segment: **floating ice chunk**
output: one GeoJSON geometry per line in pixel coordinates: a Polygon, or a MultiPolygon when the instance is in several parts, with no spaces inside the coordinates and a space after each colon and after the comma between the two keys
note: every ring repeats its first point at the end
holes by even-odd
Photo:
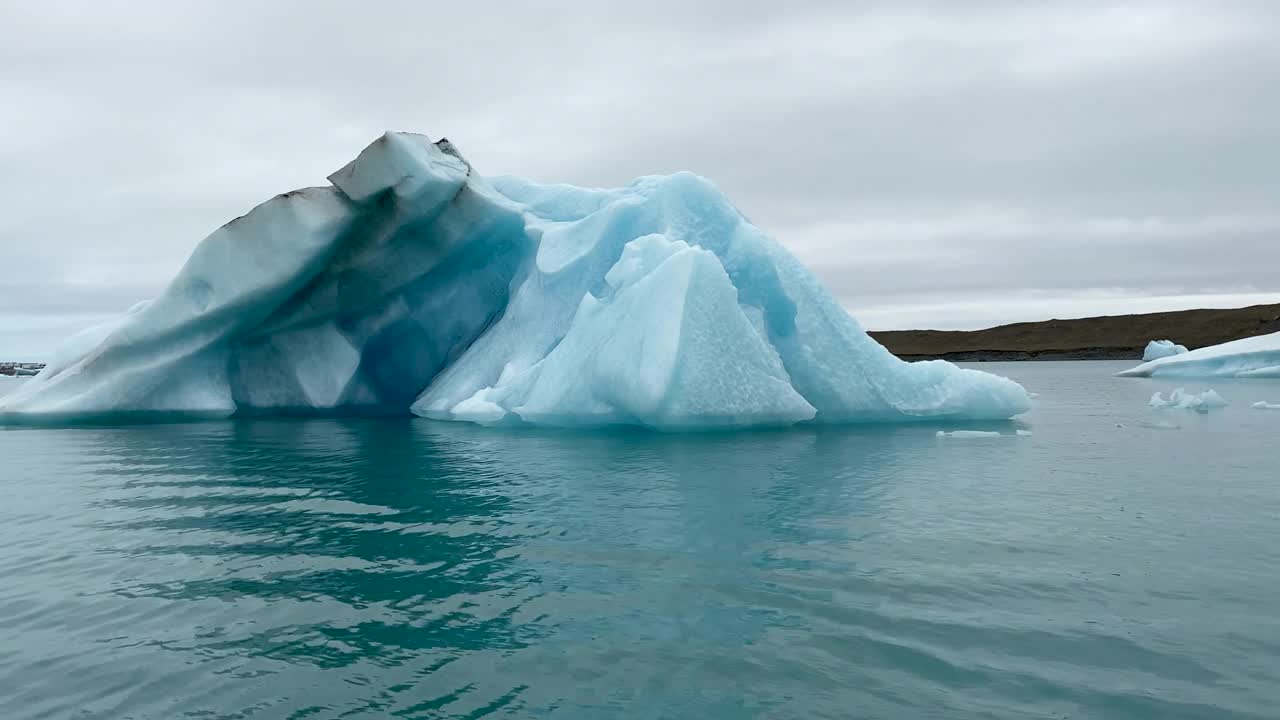
{"type": "Polygon", "coordinates": [[[1227,406],[1229,404],[1215,391],[1210,388],[1199,394],[1186,392],[1182,387],[1172,391],[1167,399],[1159,391],[1152,395],[1149,406],[1156,409],[1177,409],[1194,410],[1200,412],[1206,412],[1210,410],[1227,406]]]}
{"type": "Polygon", "coordinates": [[[1150,377],[1195,378],[1222,377],[1255,378],[1280,377],[1280,332],[1247,338],[1152,360],[1116,374],[1123,377],[1150,377]]]}
{"type": "Polygon", "coordinates": [[[1169,357],[1188,352],[1188,350],[1185,346],[1176,344],[1170,340],[1153,340],[1149,342],[1144,351],[1143,360],[1149,361],[1165,357],[1169,357]]]}
{"type": "Polygon", "coordinates": [[[451,144],[412,134],[387,133],[330,177],[331,186],[278,195],[208,236],[161,296],[63,346],[42,374],[0,401],[0,416],[17,417],[128,413],[176,413],[223,416],[239,412],[399,413],[485,424],[597,425],[622,423],[674,430],[792,424],[1010,418],[1031,408],[1026,391],[1011,380],[942,362],[904,363],[877,344],[798,261],[741,215],[711,182],[688,173],[638,179],[622,189],[602,190],[478,176],[451,144]]]}
{"type": "Polygon", "coordinates": [[[1280,403],[1271,403],[1262,401],[1251,404],[1252,409],[1271,410],[1280,410],[1280,403]]]}
{"type": "Polygon", "coordinates": [[[941,438],[968,439],[988,438],[1011,437],[1028,437],[1032,435],[1031,431],[1022,430],[1018,430],[1013,434],[1009,434],[992,431],[957,430],[955,431],[936,431],[936,437],[941,438]]]}

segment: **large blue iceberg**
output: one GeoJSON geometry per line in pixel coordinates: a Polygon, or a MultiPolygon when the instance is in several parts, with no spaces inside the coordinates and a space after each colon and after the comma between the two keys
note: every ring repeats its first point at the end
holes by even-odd
{"type": "Polygon", "coordinates": [[[1011,380],[941,362],[903,363],[870,338],[797,260],[745,219],[709,181],[690,173],[640,178],[624,188],[604,190],[478,176],[453,145],[414,134],[387,133],[329,178],[332,185],[279,194],[206,238],[162,295],[68,341],[42,373],[0,402],[0,413],[11,419],[75,419],[126,414],[223,417],[236,413],[399,413],[480,423],[579,426],[628,424],[671,430],[789,424],[1007,418],[1030,409],[1026,391],[1011,380]]]}

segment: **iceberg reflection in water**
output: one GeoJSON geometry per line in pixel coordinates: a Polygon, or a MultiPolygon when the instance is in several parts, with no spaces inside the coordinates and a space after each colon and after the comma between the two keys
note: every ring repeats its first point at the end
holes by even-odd
{"type": "Polygon", "coordinates": [[[1210,414],[1155,412],[1145,401],[1169,382],[1107,378],[1121,363],[1007,363],[995,367],[1039,393],[1044,402],[1021,421],[966,424],[967,431],[1035,434],[991,440],[938,440],[953,424],[826,426],[719,434],[486,428],[418,419],[246,419],[166,425],[0,430],[0,494],[0,675],[0,704],[9,720],[72,716],[166,718],[183,716],[524,718],[761,717],[946,717],[1264,718],[1280,701],[1280,653],[1274,607],[1277,553],[1273,439],[1280,415],[1250,409],[1268,381],[1215,381],[1229,405],[1210,414]],[[1230,613],[1205,598],[1230,598],[1230,613]]]}

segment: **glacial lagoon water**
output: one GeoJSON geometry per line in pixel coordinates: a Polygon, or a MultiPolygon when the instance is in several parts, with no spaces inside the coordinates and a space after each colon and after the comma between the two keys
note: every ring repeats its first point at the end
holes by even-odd
{"type": "Polygon", "coordinates": [[[1038,407],[1018,422],[963,426],[1002,437],[936,437],[937,425],[833,428],[703,435],[609,432],[498,431],[417,419],[264,420],[0,431],[0,716],[7,718],[893,718],[1275,718],[1280,701],[1280,412],[1251,409],[1256,401],[1280,402],[1280,381],[1170,382],[1109,377],[1132,363],[984,363],[1038,393],[1038,407]],[[1150,395],[1178,387],[1216,389],[1231,405],[1208,413],[1150,410],[1150,395]]]}

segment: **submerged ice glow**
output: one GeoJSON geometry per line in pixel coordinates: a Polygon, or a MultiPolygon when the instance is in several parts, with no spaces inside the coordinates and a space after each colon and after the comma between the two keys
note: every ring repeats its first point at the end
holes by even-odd
{"type": "Polygon", "coordinates": [[[1028,410],[1031,404],[1023,388],[1010,380],[942,362],[903,363],[869,337],[796,259],[742,216],[710,182],[690,173],[640,178],[622,189],[603,190],[478,176],[451,144],[412,134],[387,133],[330,178],[332,186],[280,194],[210,235],[160,297],[68,342],[39,376],[0,402],[6,416],[78,417],[127,413],[227,416],[237,412],[340,412],[403,413],[486,424],[604,425],[631,424],[666,429],[937,419],[1004,419],[1028,410]]]}

